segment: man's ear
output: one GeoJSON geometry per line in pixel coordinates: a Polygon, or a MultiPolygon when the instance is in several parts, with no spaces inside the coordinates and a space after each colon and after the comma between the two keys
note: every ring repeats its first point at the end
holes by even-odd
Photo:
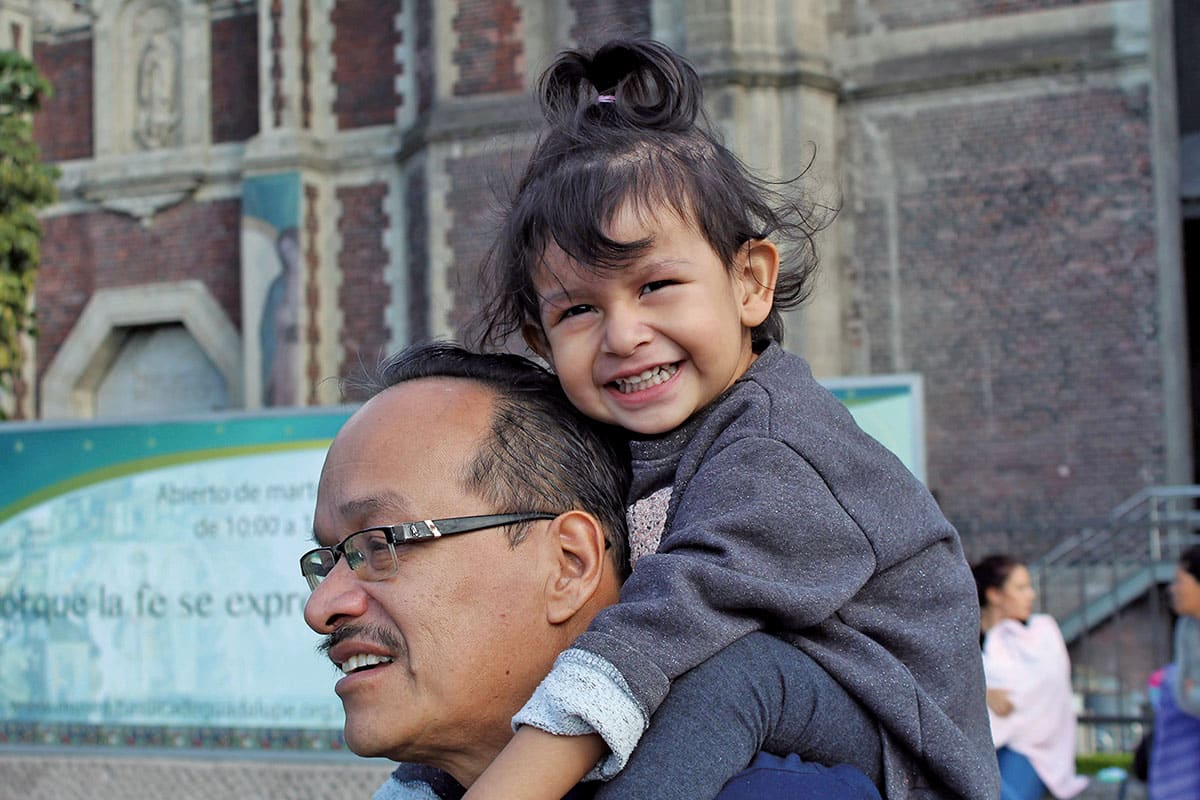
{"type": "Polygon", "coordinates": [[[773,306],[775,289],[779,268],[779,252],[774,243],[766,239],[754,239],[747,242],[739,253],[738,269],[733,277],[741,289],[741,320],[743,327],[754,328],[766,320],[773,306]]]}
{"type": "Polygon", "coordinates": [[[532,351],[552,365],[551,354],[547,339],[541,326],[530,323],[526,323],[521,328],[521,333],[524,340],[527,345],[532,351]]]}
{"type": "MultiPolygon", "coordinates": [[[[549,533],[553,549],[553,571],[546,588],[548,621],[553,625],[568,622],[590,602],[605,585],[605,571],[612,569],[607,558],[603,527],[595,517],[585,511],[573,510],[559,515],[550,525],[549,533]]],[[[604,604],[617,600],[615,595],[604,604]]],[[[615,585],[615,580],[610,576],[609,581],[615,585]]]]}

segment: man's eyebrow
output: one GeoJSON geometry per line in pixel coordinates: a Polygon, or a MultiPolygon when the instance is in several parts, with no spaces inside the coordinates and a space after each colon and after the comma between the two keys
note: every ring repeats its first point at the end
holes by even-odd
{"type": "MultiPolygon", "coordinates": [[[[406,495],[396,490],[385,490],[379,493],[348,499],[337,505],[337,518],[349,521],[351,527],[340,534],[338,541],[346,536],[371,524],[395,524],[409,519],[413,505],[406,495]]],[[[311,537],[319,546],[321,543],[315,528],[311,537]]]]}

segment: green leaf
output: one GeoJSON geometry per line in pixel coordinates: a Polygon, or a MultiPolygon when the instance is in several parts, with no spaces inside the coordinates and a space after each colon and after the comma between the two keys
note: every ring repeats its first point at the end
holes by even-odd
{"type": "Polygon", "coordinates": [[[37,210],[55,202],[57,194],[54,182],[60,173],[56,167],[40,163],[40,152],[33,137],[31,116],[52,93],[52,87],[29,60],[13,50],[0,50],[0,392],[9,389],[19,376],[23,365],[22,337],[36,335],[35,315],[31,303],[40,255],[41,226],[37,216],[37,210]]]}

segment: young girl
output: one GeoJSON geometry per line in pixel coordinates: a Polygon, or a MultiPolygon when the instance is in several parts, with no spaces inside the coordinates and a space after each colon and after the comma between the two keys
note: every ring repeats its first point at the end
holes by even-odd
{"type": "Polygon", "coordinates": [[[614,40],[590,55],[565,51],[541,78],[539,90],[548,125],[533,152],[488,266],[499,285],[486,315],[485,341],[502,342],[516,331],[553,366],[568,397],[584,414],[629,431],[634,458],[630,545],[636,561],[619,604],[604,611],[567,652],[515,720],[518,733],[467,796],[559,798],[581,778],[618,778],[600,794],[616,797],[710,797],[760,749],[797,753],[811,761],[857,765],[888,796],[997,797],[999,785],[985,710],[974,584],[955,532],[922,485],[891,454],[857,427],[845,409],[814,380],[804,360],[781,349],[781,310],[798,305],[810,293],[816,215],[765,188],[718,141],[701,116],[701,81],[689,64],[663,45],[644,40],[614,40]],[[652,718],[676,679],[698,666],[715,677],[702,706],[652,718]],[[664,775],[652,752],[692,753],[687,775],[664,775]],[[747,650],[745,636],[761,629],[793,646],[747,650]],[[795,240],[785,259],[770,238],[795,240]]]}

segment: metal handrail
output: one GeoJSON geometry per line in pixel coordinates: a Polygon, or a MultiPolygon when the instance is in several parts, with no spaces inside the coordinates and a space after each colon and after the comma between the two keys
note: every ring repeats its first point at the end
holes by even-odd
{"type": "Polygon", "coordinates": [[[1126,500],[1114,507],[1110,513],[1110,519],[1116,521],[1129,516],[1140,505],[1150,500],[1188,498],[1193,499],[1200,498],[1200,485],[1164,485],[1146,487],[1136,493],[1126,500]]]}
{"type": "MultiPolygon", "coordinates": [[[[1034,571],[1060,563],[1072,554],[1088,552],[1088,548],[1120,528],[1141,528],[1139,523],[1151,522],[1148,550],[1152,561],[1162,561],[1161,530],[1163,526],[1183,525],[1194,530],[1200,529],[1200,511],[1193,509],[1178,510],[1163,507],[1169,501],[1200,499],[1200,485],[1163,485],[1146,487],[1113,508],[1108,517],[1107,525],[1085,528],[1064,538],[1030,565],[1034,571]],[[1145,514],[1134,516],[1144,506],[1145,514]]],[[[1105,548],[1104,556],[1111,559],[1112,549],[1105,548]]]]}

